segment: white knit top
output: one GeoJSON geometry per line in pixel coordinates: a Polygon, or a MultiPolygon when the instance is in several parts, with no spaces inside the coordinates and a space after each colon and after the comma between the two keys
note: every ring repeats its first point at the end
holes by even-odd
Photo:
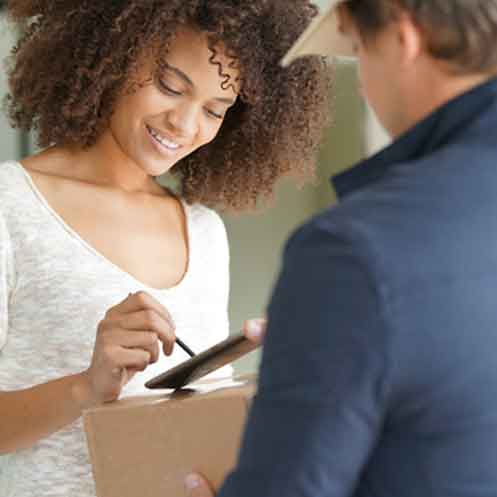
{"type": "MultiPolygon", "coordinates": [[[[160,290],[148,287],[107,259],[79,236],[50,206],[32,181],[26,170],[18,162],[10,161],[0,164],[0,390],[22,389],[85,370],[90,365],[97,325],[108,309],[121,301],[131,292],[145,290],[161,302],[170,312],[175,323],[177,335],[196,351],[200,351],[227,337],[229,332],[227,310],[229,286],[229,256],[227,238],[223,223],[216,213],[198,204],[190,206],[183,202],[186,214],[189,242],[189,259],[187,272],[181,282],[173,288],[160,290]]],[[[0,457],[0,496],[7,497],[93,497],[95,493],[81,419],[59,432],[41,441],[31,448],[0,457]]],[[[123,391],[123,395],[144,392],[144,381],[189,357],[177,345],[171,357],[161,356],[158,362],[135,376],[123,391]]],[[[231,371],[224,369],[219,375],[231,371]]]]}

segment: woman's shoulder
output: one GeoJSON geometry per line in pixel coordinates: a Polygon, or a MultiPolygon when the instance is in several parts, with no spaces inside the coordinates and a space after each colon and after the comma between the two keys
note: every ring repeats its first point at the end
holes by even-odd
{"type": "Polygon", "coordinates": [[[0,162],[0,210],[4,210],[11,206],[13,202],[18,205],[24,196],[23,193],[26,189],[27,185],[26,178],[26,173],[20,163],[14,160],[9,160],[7,161],[0,162]]]}
{"type": "Polygon", "coordinates": [[[18,178],[23,175],[23,166],[18,161],[14,160],[7,160],[3,161],[0,161],[0,181],[1,179],[0,187],[3,187],[3,185],[9,183],[18,182],[18,178]]]}
{"type": "Polygon", "coordinates": [[[200,227],[223,229],[224,231],[224,223],[221,217],[215,210],[204,205],[199,203],[188,204],[183,200],[183,204],[187,210],[190,221],[191,222],[200,227]]]}
{"type": "Polygon", "coordinates": [[[23,177],[24,173],[21,164],[14,160],[0,161],[0,248],[5,247],[5,241],[10,239],[12,235],[12,230],[19,225],[19,218],[18,213],[23,210],[23,204],[28,195],[26,195],[26,181],[23,177]]]}
{"type": "Polygon", "coordinates": [[[190,228],[196,236],[197,240],[201,240],[206,244],[217,247],[227,244],[227,235],[224,223],[220,215],[214,210],[200,203],[188,204],[183,201],[186,210],[190,228]]]}

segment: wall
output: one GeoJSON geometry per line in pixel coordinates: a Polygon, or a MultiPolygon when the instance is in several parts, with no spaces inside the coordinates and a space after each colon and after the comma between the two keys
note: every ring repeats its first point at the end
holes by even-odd
{"type": "MultiPolygon", "coordinates": [[[[21,145],[21,138],[19,133],[12,129],[4,112],[0,112],[0,161],[10,159],[14,159],[19,157],[21,145]]],[[[0,60],[8,56],[15,39],[15,34],[0,15],[0,60]]],[[[5,70],[0,70],[0,99],[2,99],[2,105],[4,96],[7,91],[7,82],[5,70]]]]}
{"type": "MultiPolygon", "coordinates": [[[[266,305],[279,270],[282,250],[286,239],[297,226],[317,212],[332,204],[336,199],[328,180],[330,176],[348,167],[361,158],[363,146],[361,124],[363,112],[363,104],[357,92],[356,74],[355,65],[345,64],[336,69],[332,108],[334,123],[325,135],[318,165],[319,184],[315,187],[309,186],[299,191],[288,179],[281,182],[278,188],[275,206],[266,210],[263,214],[235,216],[224,216],[230,242],[231,256],[231,290],[230,313],[232,332],[240,329],[245,319],[264,315],[266,305]]],[[[244,372],[255,370],[260,358],[260,352],[254,352],[248,357],[239,361],[235,364],[237,371],[244,372]]]]}

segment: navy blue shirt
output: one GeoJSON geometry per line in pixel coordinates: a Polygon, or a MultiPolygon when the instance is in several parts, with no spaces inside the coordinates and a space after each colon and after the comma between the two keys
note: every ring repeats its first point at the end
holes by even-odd
{"type": "Polygon", "coordinates": [[[253,404],[236,470],[228,478],[218,497],[497,497],[497,81],[491,81],[444,105],[383,151],[334,180],[341,202],[310,221],[292,236],[285,249],[283,267],[268,309],[269,323],[261,367],[259,392],[253,404]]]}

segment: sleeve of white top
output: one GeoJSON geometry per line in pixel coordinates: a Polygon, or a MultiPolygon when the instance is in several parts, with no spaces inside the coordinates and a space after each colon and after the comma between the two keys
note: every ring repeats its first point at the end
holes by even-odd
{"type": "MultiPolygon", "coordinates": [[[[230,333],[229,316],[230,269],[230,263],[229,244],[226,229],[224,223],[219,215],[213,212],[214,220],[212,233],[215,238],[212,245],[216,252],[213,258],[217,261],[216,268],[218,275],[217,281],[216,302],[214,302],[215,310],[214,326],[217,328],[212,331],[215,337],[220,341],[228,337],[230,333]]],[[[226,366],[216,372],[216,376],[230,376],[233,372],[232,366],[226,366]]]]}
{"type": "Polygon", "coordinates": [[[220,219],[222,231],[222,247],[219,249],[222,255],[220,272],[221,276],[220,280],[221,286],[221,300],[222,306],[220,319],[222,324],[221,328],[226,338],[230,334],[229,318],[229,304],[230,282],[230,260],[229,245],[225,226],[222,220],[220,219]]]}
{"type": "Polygon", "coordinates": [[[212,245],[216,247],[217,254],[214,255],[217,262],[217,269],[219,277],[217,281],[218,285],[218,300],[216,307],[217,316],[215,321],[219,327],[218,332],[220,339],[227,338],[230,333],[228,312],[229,304],[230,280],[230,259],[228,238],[224,223],[218,214],[214,214],[216,218],[214,232],[216,239],[215,243],[212,245]]]}
{"type": "Polygon", "coordinates": [[[8,312],[9,300],[12,292],[14,273],[12,248],[10,238],[4,218],[0,212],[0,351],[4,346],[7,340],[8,324],[8,312]]]}

